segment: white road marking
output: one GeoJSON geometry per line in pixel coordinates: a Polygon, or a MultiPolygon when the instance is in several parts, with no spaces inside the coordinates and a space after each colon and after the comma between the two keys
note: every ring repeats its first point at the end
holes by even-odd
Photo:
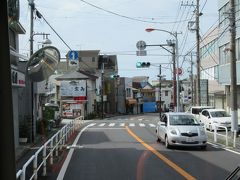
{"type": "MultiPolygon", "coordinates": [[[[69,151],[68,156],[67,154],[66,160],[65,160],[63,165],[57,178],[57,180],[61,180],[63,179],[66,172],[68,166],[70,162],[72,155],[74,151],[74,148],[71,148],[69,151]]],[[[80,131],[78,135],[74,141],[72,145],[75,146],[76,146],[79,139],[82,134],[86,129],[92,125],[93,124],[89,124],[89,125],[85,127],[80,131]]],[[[94,126],[96,123],[94,124],[93,122],[94,126]]]]}
{"type": "Polygon", "coordinates": [[[140,128],[141,127],[145,127],[145,124],[141,123],[139,123],[140,128]]]}
{"type": "Polygon", "coordinates": [[[109,127],[111,127],[115,126],[115,123],[111,123],[110,122],[109,127]]]}
{"type": "Polygon", "coordinates": [[[102,123],[98,125],[101,126],[99,127],[103,127],[106,123],[102,123]]]}
{"type": "Polygon", "coordinates": [[[155,127],[157,126],[153,124],[149,124],[150,127],[155,127]]]}
{"type": "Polygon", "coordinates": [[[121,128],[122,127],[125,126],[125,123],[120,123],[121,128]]]}
{"type": "Polygon", "coordinates": [[[89,131],[92,130],[90,131],[95,130],[103,130],[107,129],[107,130],[120,129],[126,129],[122,127],[123,128],[119,127],[118,128],[110,127],[104,127],[102,128],[93,128],[89,129],[89,131]]]}
{"type": "Polygon", "coordinates": [[[137,119],[140,121],[144,120],[141,118],[142,119],[137,119]]]}
{"type": "Polygon", "coordinates": [[[88,127],[92,127],[92,126],[96,125],[96,123],[92,123],[88,125],[88,127]]]}
{"type": "Polygon", "coordinates": [[[233,153],[240,155],[240,152],[235,151],[224,147],[210,142],[206,142],[215,148],[219,148],[220,150],[220,148],[233,153]]]}
{"type": "Polygon", "coordinates": [[[136,125],[134,123],[130,123],[129,125],[130,127],[134,127],[136,125]]]}

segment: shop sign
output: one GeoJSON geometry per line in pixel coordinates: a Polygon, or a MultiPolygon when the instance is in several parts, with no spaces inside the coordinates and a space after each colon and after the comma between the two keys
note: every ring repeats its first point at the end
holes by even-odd
{"type": "Polygon", "coordinates": [[[25,87],[25,75],[22,73],[16,70],[12,69],[11,70],[11,76],[12,86],[19,87],[25,87]]]}
{"type": "Polygon", "coordinates": [[[60,87],[61,96],[66,96],[79,97],[83,96],[81,97],[86,97],[86,80],[74,80],[72,81],[61,81],[61,89],[60,87]]]}

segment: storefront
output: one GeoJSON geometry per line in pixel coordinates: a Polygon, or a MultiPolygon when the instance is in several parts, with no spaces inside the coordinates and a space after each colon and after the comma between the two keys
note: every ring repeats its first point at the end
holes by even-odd
{"type": "Polygon", "coordinates": [[[86,86],[87,81],[85,80],[76,80],[68,81],[64,80],[66,81],[61,81],[60,91],[61,99],[60,103],[61,109],[61,116],[64,118],[73,118],[81,116],[84,116],[86,110],[85,105],[87,101],[86,90],[87,84],[86,86]]]}

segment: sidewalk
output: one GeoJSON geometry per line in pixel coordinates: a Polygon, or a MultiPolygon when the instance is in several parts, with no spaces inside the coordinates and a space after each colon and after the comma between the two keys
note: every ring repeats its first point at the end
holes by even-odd
{"type": "Polygon", "coordinates": [[[23,166],[28,160],[38,149],[39,148],[49,139],[62,127],[57,127],[59,128],[54,128],[49,132],[47,136],[42,135],[38,135],[36,138],[35,142],[31,144],[30,143],[26,144],[22,145],[24,144],[18,145],[20,146],[15,149],[16,168],[16,172],[23,167],[23,166]]]}
{"type": "Polygon", "coordinates": [[[234,150],[235,151],[240,152],[240,136],[239,134],[237,138],[236,136],[236,141],[235,145],[237,146],[233,147],[233,138],[231,133],[228,134],[228,147],[226,147],[226,141],[225,137],[221,136],[218,135],[217,138],[217,143],[214,142],[214,136],[213,132],[211,133],[212,132],[207,132],[208,138],[208,142],[212,142],[211,143],[219,145],[228,149],[234,150]]]}

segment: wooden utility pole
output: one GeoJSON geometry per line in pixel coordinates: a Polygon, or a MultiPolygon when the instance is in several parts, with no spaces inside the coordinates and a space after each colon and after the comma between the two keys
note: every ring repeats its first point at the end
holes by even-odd
{"type": "Polygon", "coordinates": [[[235,5],[234,0],[230,0],[229,3],[230,10],[229,14],[230,30],[230,63],[231,81],[230,89],[231,99],[230,97],[231,105],[231,119],[232,117],[231,126],[231,130],[232,132],[236,131],[237,133],[238,129],[238,116],[237,109],[238,111],[237,102],[237,86],[236,67],[236,46],[235,41],[236,37],[235,10],[235,5]]]}
{"type": "Polygon", "coordinates": [[[101,119],[105,118],[104,117],[104,99],[103,101],[104,93],[103,95],[104,91],[104,61],[102,64],[101,80],[101,119]]]}
{"type": "Polygon", "coordinates": [[[197,100],[197,105],[201,106],[201,95],[200,78],[200,41],[199,24],[199,0],[195,0],[197,1],[196,4],[196,13],[195,11],[196,15],[196,45],[197,43],[196,50],[196,57],[197,73],[197,92],[196,96],[197,100]]]}

